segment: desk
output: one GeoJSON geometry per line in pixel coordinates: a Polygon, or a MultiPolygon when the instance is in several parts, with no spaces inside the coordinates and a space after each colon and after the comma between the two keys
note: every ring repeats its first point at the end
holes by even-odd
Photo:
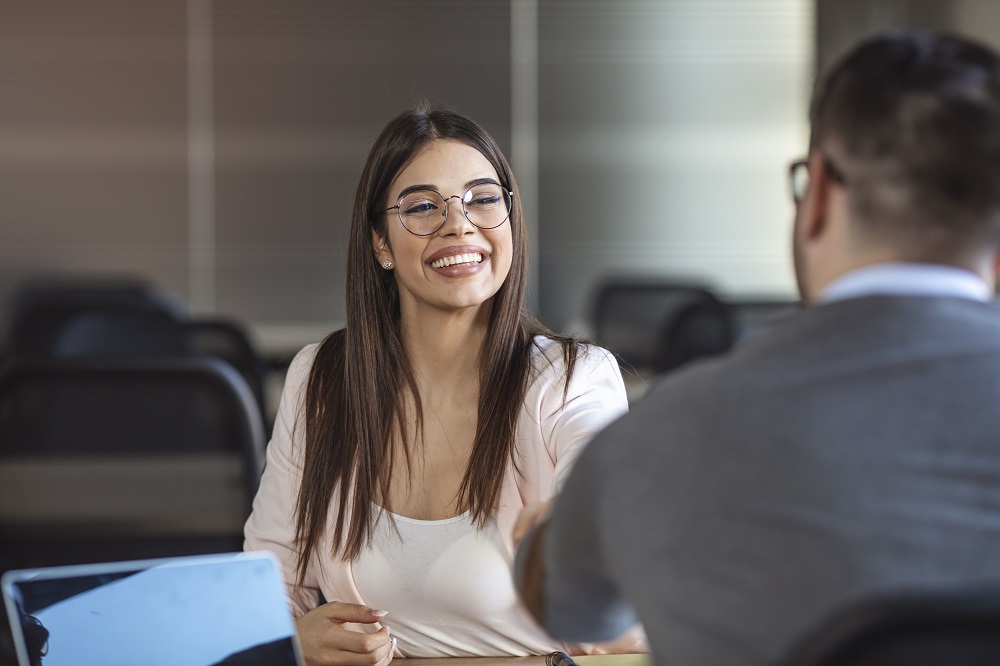
{"type": "Polygon", "coordinates": [[[140,534],[241,534],[246,515],[246,500],[241,459],[236,454],[206,453],[198,454],[116,456],[11,457],[0,459],[0,523],[9,529],[47,527],[61,532],[83,526],[89,531],[104,529],[140,534]]]}
{"type": "MultiPolygon", "coordinates": [[[[402,666],[545,666],[545,656],[533,656],[531,657],[490,657],[468,658],[414,659],[398,659],[392,662],[402,666]]],[[[612,655],[575,656],[574,660],[582,666],[651,666],[652,662],[648,654],[619,654],[612,655]]]]}

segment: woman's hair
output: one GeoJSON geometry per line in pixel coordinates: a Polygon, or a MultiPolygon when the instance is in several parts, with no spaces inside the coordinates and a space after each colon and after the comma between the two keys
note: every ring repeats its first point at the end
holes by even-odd
{"type": "MultiPolygon", "coordinates": [[[[333,554],[353,561],[369,542],[378,511],[374,504],[387,502],[395,463],[391,441],[394,428],[400,435],[408,432],[404,393],[412,395],[418,432],[422,431],[420,398],[400,332],[399,294],[393,273],[379,267],[372,248],[372,231],[386,239],[391,216],[384,213],[390,184],[428,142],[439,139],[457,140],[476,149],[494,166],[502,185],[514,193],[510,219],[513,253],[509,275],[492,298],[487,332],[479,358],[478,418],[474,444],[459,493],[458,504],[469,509],[478,525],[484,526],[496,510],[509,461],[516,466],[515,431],[531,372],[534,335],[544,334],[562,344],[567,387],[577,355],[577,341],[552,334],[523,310],[528,258],[527,237],[521,213],[519,191],[508,163],[495,141],[477,124],[452,110],[421,106],[390,121],[373,145],[360,180],[354,204],[347,265],[346,328],[328,335],[317,351],[308,381],[304,410],[305,456],[296,512],[296,537],[299,553],[298,574],[301,585],[307,564],[327,528],[331,501],[336,502],[336,519],[333,530],[333,554]]],[[[410,443],[403,441],[403,453],[409,467],[410,443]]]]}

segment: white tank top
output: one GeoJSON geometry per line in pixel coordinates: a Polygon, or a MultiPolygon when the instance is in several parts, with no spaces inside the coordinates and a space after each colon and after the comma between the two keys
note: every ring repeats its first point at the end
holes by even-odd
{"type": "Polygon", "coordinates": [[[562,648],[561,644],[547,636],[520,605],[511,575],[511,560],[497,527],[492,523],[483,531],[477,529],[469,512],[453,518],[435,521],[416,520],[383,511],[376,524],[371,547],[364,550],[352,564],[354,581],[366,605],[390,612],[382,622],[397,639],[397,649],[406,657],[520,656],[543,654],[562,648]],[[399,535],[392,529],[390,517],[395,520],[399,535]]]}

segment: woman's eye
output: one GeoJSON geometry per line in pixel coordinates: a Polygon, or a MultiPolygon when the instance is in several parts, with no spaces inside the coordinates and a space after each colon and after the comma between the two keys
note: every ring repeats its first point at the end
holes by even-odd
{"type": "Polygon", "coordinates": [[[499,197],[495,195],[476,195],[468,205],[475,207],[493,207],[499,204],[499,197]]]}
{"type": "Polygon", "coordinates": [[[431,214],[437,210],[437,206],[432,202],[427,200],[422,200],[418,201],[414,201],[406,202],[402,209],[404,215],[422,216],[426,216],[431,214]]]}

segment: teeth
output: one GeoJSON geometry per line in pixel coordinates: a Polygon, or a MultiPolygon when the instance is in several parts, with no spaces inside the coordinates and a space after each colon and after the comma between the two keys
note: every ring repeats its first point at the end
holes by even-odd
{"type": "Polygon", "coordinates": [[[440,258],[431,263],[431,266],[435,268],[442,268],[448,266],[463,264],[481,263],[483,259],[482,253],[467,253],[440,258]]]}

